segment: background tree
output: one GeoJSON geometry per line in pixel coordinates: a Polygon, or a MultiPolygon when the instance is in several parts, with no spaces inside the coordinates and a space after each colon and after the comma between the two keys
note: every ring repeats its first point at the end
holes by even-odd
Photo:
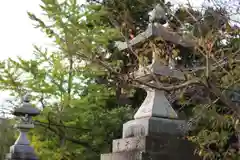
{"type": "Polygon", "coordinates": [[[9,119],[1,118],[0,119],[0,144],[1,142],[0,151],[0,159],[4,159],[6,155],[9,151],[9,147],[14,143],[15,134],[13,133],[15,133],[13,127],[13,121],[9,119]]]}

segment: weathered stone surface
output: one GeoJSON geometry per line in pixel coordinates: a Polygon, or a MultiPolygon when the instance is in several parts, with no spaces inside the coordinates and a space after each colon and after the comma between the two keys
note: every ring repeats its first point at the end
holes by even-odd
{"type": "Polygon", "coordinates": [[[26,116],[24,115],[32,116],[36,116],[40,114],[40,110],[34,107],[33,106],[30,102],[30,98],[29,100],[30,96],[29,98],[30,95],[27,95],[23,97],[23,102],[21,106],[14,109],[13,114],[13,115],[18,116],[26,116]]]}
{"type": "Polygon", "coordinates": [[[146,146],[146,137],[144,136],[142,137],[135,137],[119,139],[113,140],[112,147],[112,152],[119,152],[126,151],[141,150],[145,150],[146,146]]]}
{"type": "Polygon", "coordinates": [[[187,150],[183,153],[184,152],[174,152],[176,153],[169,152],[165,150],[166,151],[152,152],[132,151],[125,152],[121,152],[106,154],[102,154],[101,156],[101,160],[200,160],[198,156],[192,155],[187,150]]]}
{"type": "Polygon", "coordinates": [[[149,89],[146,89],[147,93],[147,95],[145,99],[140,107],[134,116],[135,119],[137,119],[149,117],[157,117],[177,119],[178,117],[177,113],[176,113],[167,99],[164,92],[156,89],[147,88],[149,89]]]}
{"type": "MultiPolygon", "coordinates": [[[[178,116],[165,96],[163,91],[160,91],[146,87],[146,85],[140,86],[147,91],[147,96],[143,103],[134,116],[135,120],[129,121],[123,125],[123,133],[122,135],[123,139],[118,139],[113,141],[113,153],[109,154],[101,154],[101,160],[162,160],[160,159],[169,160],[194,160],[198,159],[192,154],[194,153],[192,144],[177,137],[182,137],[188,129],[186,121],[182,120],[178,120],[178,116]]],[[[162,14],[159,14],[161,10],[159,4],[152,13],[152,17],[149,18],[151,22],[145,32],[141,33],[131,40],[126,42],[116,42],[116,45],[120,51],[136,46],[143,43],[150,38],[161,38],[166,41],[186,47],[194,47],[195,43],[194,40],[187,39],[174,32],[172,32],[160,24],[163,19],[162,14]]],[[[153,49],[152,60],[152,64],[146,67],[139,66],[139,70],[130,74],[135,79],[147,83],[158,83],[153,76],[165,76],[181,80],[185,80],[185,76],[180,70],[174,69],[174,65],[170,68],[160,63],[159,58],[153,49]]]]}
{"type": "Polygon", "coordinates": [[[38,159],[35,154],[34,151],[33,147],[32,147],[28,145],[14,145],[10,147],[10,152],[11,153],[7,154],[6,159],[13,160],[36,160],[38,159]]]}
{"type": "Polygon", "coordinates": [[[171,69],[167,66],[163,64],[162,64],[153,57],[154,59],[153,63],[147,66],[140,66],[138,70],[129,75],[136,79],[145,82],[151,81],[153,78],[152,74],[166,76],[173,78],[179,79],[181,80],[185,80],[185,78],[184,73],[177,69],[171,69]]]}
{"type": "Polygon", "coordinates": [[[129,152],[120,152],[116,153],[102,154],[101,156],[101,160],[142,160],[142,152],[140,151],[131,151],[129,152]]]}
{"type": "Polygon", "coordinates": [[[119,139],[113,140],[113,145],[112,143],[113,149],[112,147],[112,152],[116,152],[133,151],[155,152],[157,152],[162,151],[167,149],[168,151],[175,152],[179,151],[183,148],[187,148],[190,150],[188,151],[193,151],[193,144],[186,140],[182,139],[179,137],[166,134],[162,134],[161,136],[147,136],[135,137],[119,139]]]}
{"type": "Polygon", "coordinates": [[[161,37],[163,40],[171,42],[175,44],[178,44],[184,47],[194,47],[196,43],[196,42],[192,40],[189,38],[184,38],[178,34],[178,33],[167,30],[165,27],[160,24],[149,24],[149,25],[145,32],[142,32],[142,33],[138,35],[130,41],[128,42],[122,42],[120,41],[116,42],[116,47],[121,51],[122,51],[137,44],[146,40],[152,37],[161,37]]]}
{"type": "Polygon", "coordinates": [[[6,160],[37,160],[39,159],[30,153],[28,154],[17,153],[13,153],[15,154],[7,154],[6,156],[6,160]]]}
{"type": "Polygon", "coordinates": [[[150,118],[145,118],[137,119],[129,121],[124,124],[123,125],[123,138],[138,136],[161,135],[165,133],[172,135],[176,135],[176,136],[180,135],[184,135],[187,130],[187,126],[186,121],[182,120],[171,119],[161,118],[152,117],[150,118]]]}
{"type": "MultiPolygon", "coordinates": [[[[164,91],[156,89],[151,88],[143,85],[142,88],[146,90],[147,94],[146,98],[145,99],[139,109],[136,113],[134,117],[136,119],[144,118],[149,117],[157,117],[174,119],[178,119],[178,116],[167,99],[165,95],[164,91]]],[[[180,71],[175,69],[171,69],[168,67],[161,64],[156,60],[156,56],[154,54],[153,56],[153,61],[151,65],[146,67],[140,67],[138,71],[132,73],[132,76],[136,79],[146,83],[156,84],[155,79],[153,76],[153,74],[156,76],[162,75],[160,76],[167,76],[172,78],[176,78],[182,80],[186,79],[185,78],[184,73],[180,71]]]]}
{"type": "Polygon", "coordinates": [[[30,129],[34,128],[34,125],[32,121],[32,116],[35,116],[39,114],[41,112],[40,111],[32,106],[32,104],[30,104],[29,96],[25,96],[23,100],[23,103],[21,107],[15,109],[13,113],[16,117],[17,116],[21,117],[21,122],[14,126],[19,130],[20,134],[14,145],[13,144],[10,148],[10,153],[6,155],[6,159],[9,160],[37,160],[33,147],[30,146],[30,143],[28,139],[27,138],[27,133],[30,129]]]}
{"type": "Polygon", "coordinates": [[[16,141],[16,143],[12,146],[10,148],[10,153],[6,155],[6,159],[9,160],[36,160],[38,159],[35,154],[33,147],[31,147],[28,143],[30,142],[26,141],[27,142],[23,141],[16,141]]]}

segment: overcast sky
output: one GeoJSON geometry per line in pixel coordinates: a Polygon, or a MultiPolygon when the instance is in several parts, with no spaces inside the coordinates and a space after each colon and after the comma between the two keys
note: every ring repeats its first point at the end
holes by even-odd
{"type": "Polygon", "coordinates": [[[0,58],[1,60],[9,57],[13,57],[18,55],[23,57],[30,57],[30,56],[32,52],[32,44],[34,43],[39,44],[43,44],[47,40],[41,32],[36,29],[33,28],[32,23],[29,19],[26,12],[29,11],[33,11],[36,13],[40,13],[41,10],[38,6],[40,1],[38,0],[1,0],[0,11],[0,17],[2,24],[1,22],[0,29],[0,52],[1,50],[0,58]]]}
{"type": "MultiPolygon", "coordinates": [[[[41,10],[39,6],[41,0],[1,0],[0,4],[0,17],[1,21],[0,30],[0,49],[1,53],[0,56],[0,60],[10,57],[19,56],[26,57],[30,57],[32,53],[32,44],[44,45],[49,43],[50,41],[45,37],[43,33],[37,29],[33,28],[32,21],[28,17],[26,12],[29,11],[33,12],[40,16],[41,10]]],[[[191,0],[195,2],[195,5],[199,6],[203,0],[191,0]]],[[[171,0],[178,2],[179,0],[171,0]]],[[[84,0],[79,0],[82,1],[84,0]]],[[[185,0],[180,0],[181,1],[185,0]]]]}
{"type": "MultiPolygon", "coordinates": [[[[31,58],[33,51],[33,44],[39,45],[43,46],[50,45],[51,41],[39,30],[33,27],[33,22],[28,18],[27,11],[33,12],[38,15],[41,15],[41,9],[39,6],[42,0],[1,0],[0,5],[0,18],[1,22],[0,29],[0,60],[6,59],[9,57],[13,58],[17,56],[21,56],[23,58],[31,58]]],[[[1,93],[0,91],[0,105],[8,96],[7,92],[1,93]]],[[[83,2],[85,0],[78,0],[83,2]]]]}
{"type": "MultiPolygon", "coordinates": [[[[32,53],[33,49],[32,45],[35,44],[43,46],[50,44],[49,40],[42,32],[37,29],[33,28],[32,22],[27,15],[27,11],[33,12],[38,15],[41,15],[41,10],[39,6],[41,1],[39,0],[1,0],[0,5],[0,18],[1,22],[0,29],[0,60],[7,59],[5,58],[12,57],[20,56],[23,58],[31,58],[32,53]]],[[[194,6],[200,7],[204,0],[190,0],[194,6]]],[[[7,95],[8,94],[0,93],[0,104],[7,95]]],[[[184,2],[188,2],[185,0],[170,0],[173,2],[178,2],[176,3],[184,2]]],[[[82,2],[86,0],[84,0],[78,0],[82,2]]]]}

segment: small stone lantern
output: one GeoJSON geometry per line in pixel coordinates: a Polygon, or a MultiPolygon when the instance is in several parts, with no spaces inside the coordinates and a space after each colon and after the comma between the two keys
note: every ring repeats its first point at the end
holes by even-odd
{"type": "Polygon", "coordinates": [[[14,109],[13,113],[12,114],[18,117],[21,117],[21,119],[19,123],[14,126],[19,130],[20,134],[14,145],[13,144],[10,148],[10,153],[7,154],[6,159],[7,160],[36,160],[38,159],[35,154],[33,147],[30,146],[30,143],[28,139],[27,138],[27,133],[30,129],[34,128],[34,125],[32,121],[32,117],[36,116],[40,114],[40,111],[36,108],[33,107],[30,103],[30,97],[31,96],[28,95],[24,96],[22,105],[19,107],[14,109]]]}

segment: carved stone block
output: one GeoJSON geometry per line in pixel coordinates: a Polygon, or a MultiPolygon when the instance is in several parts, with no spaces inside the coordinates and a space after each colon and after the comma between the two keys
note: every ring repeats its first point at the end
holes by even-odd
{"type": "Polygon", "coordinates": [[[201,159],[197,156],[192,154],[186,150],[184,153],[178,152],[170,152],[166,150],[162,151],[156,152],[149,152],[135,151],[119,152],[107,154],[102,154],[101,156],[101,160],[199,160],[201,159]]]}
{"type": "Polygon", "coordinates": [[[145,99],[140,107],[134,116],[135,119],[137,119],[149,117],[158,117],[169,118],[173,119],[173,118],[177,119],[178,117],[177,113],[176,113],[167,99],[165,95],[164,91],[160,91],[155,89],[152,89],[148,88],[147,90],[146,88],[147,94],[147,95],[145,99]]]}
{"type": "Polygon", "coordinates": [[[115,45],[120,51],[123,51],[130,47],[134,46],[152,37],[160,37],[164,40],[170,42],[174,43],[172,44],[177,44],[186,47],[194,47],[196,44],[197,43],[193,40],[189,38],[185,38],[179,35],[178,33],[169,31],[169,30],[160,24],[149,24],[148,28],[143,32],[138,35],[130,41],[129,42],[125,42],[117,41],[115,45]]]}
{"type": "Polygon", "coordinates": [[[186,121],[182,120],[168,119],[152,117],[151,118],[147,118],[137,119],[129,121],[124,124],[123,125],[123,132],[122,137],[125,138],[138,136],[161,135],[165,133],[167,134],[179,136],[177,135],[184,135],[187,130],[187,126],[186,121]]]}
{"type": "Polygon", "coordinates": [[[145,146],[146,138],[144,137],[133,137],[129,138],[119,139],[113,140],[112,148],[112,152],[120,152],[125,151],[140,150],[144,150],[145,146]]]}
{"type": "Polygon", "coordinates": [[[101,154],[101,158],[99,159],[104,160],[142,160],[142,152],[140,151],[131,151],[129,152],[123,152],[113,153],[105,154],[101,154]]]}
{"type": "Polygon", "coordinates": [[[162,136],[149,136],[135,137],[119,139],[113,140],[113,145],[112,152],[117,152],[136,151],[153,152],[157,152],[162,151],[167,149],[168,151],[175,152],[179,151],[184,148],[189,148],[189,152],[191,150],[193,150],[193,144],[188,141],[179,137],[171,135],[165,134],[160,135],[162,136]]]}
{"type": "Polygon", "coordinates": [[[101,160],[162,160],[160,159],[169,160],[200,160],[200,158],[196,155],[194,155],[194,144],[186,140],[179,138],[178,137],[166,134],[161,135],[163,136],[152,136],[136,137],[114,140],[113,143],[113,153],[107,154],[102,154],[101,156],[101,160]]]}

